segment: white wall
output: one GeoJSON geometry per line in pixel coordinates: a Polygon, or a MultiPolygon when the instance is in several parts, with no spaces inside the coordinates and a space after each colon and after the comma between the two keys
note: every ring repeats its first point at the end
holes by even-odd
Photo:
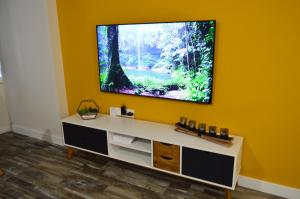
{"type": "Polygon", "coordinates": [[[53,42],[59,42],[59,38],[55,0],[0,0],[0,56],[4,73],[4,79],[7,96],[8,108],[12,124],[13,131],[24,134],[43,139],[56,143],[61,144],[62,140],[62,134],[59,120],[67,115],[67,107],[63,72],[61,58],[60,45],[53,42]]]}
{"type": "Polygon", "coordinates": [[[56,90],[58,94],[59,101],[60,115],[61,118],[68,116],[68,109],[66,92],[64,74],[64,70],[62,57],[61,44],[59,29],[58,18],[57,11],[56,0],[47,0],[48,17],[49,27],[51,38],[51,43],[55,68],[56,80],[56,90]]]}

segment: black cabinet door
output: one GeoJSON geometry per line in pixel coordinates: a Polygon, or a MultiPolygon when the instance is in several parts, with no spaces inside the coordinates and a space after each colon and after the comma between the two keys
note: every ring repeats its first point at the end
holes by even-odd
{"type": "Polygon", "coordinates": [[[107,136],[106,131],[90,128],[72,124],[67,123],[63,123],[63,127],[65,143],[66,144],[74,146],[92,151],[100,153],[107,155],[108,154],[107,143],[107,136]]]}
{"type": "Polygon", "coordinates": [[[182,147],[182,174],[185,175],[209,181],[215,183],[220,184],[231,187],[232,185],[233,172],[234,162],[234,157],[203,151],[185,147],[182,147]]]}

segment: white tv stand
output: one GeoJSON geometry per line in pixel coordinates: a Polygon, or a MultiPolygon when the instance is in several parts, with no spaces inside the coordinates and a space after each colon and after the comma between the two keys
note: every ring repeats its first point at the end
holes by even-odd
{"type": "Polygon", "coordinates": [[[225,198],[231,198],[231,190],[235,189],[241,166],[241,162],[243,138],[238,136],[234,136],[233,144],[229,147],[216,144],[197,137],[191,136],[174,131],[174,126],[170,125],[127,118],[115,117],[101,114],[94,120],[83,120],[77,115],[70,116],[62,120],[64,135],[64,142],[68,149],[68,157],[71,158],[73,153],[74,148],[105,156],[164,172],[217,186],[225,188],[225,198]],[[122,135],[131,136],[135,138],[132,143],[122,143],[113,139],[115,134],[122,135]]]}

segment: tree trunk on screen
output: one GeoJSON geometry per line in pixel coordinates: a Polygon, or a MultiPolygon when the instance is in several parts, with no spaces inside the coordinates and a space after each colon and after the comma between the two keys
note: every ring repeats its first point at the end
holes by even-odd
{"type": "Polygon", "coordinates": [[[133,85],[124,72],[120,64],[119,54],[118,37],[118,29],[117,25],[110,25],[112,26],[108,26],[107,32],[108,42],[108,51],[109,65],[107,77],[105,81],[103,86],[104,90],[111,91],[117,91],[121,89],[124,89],[129,88],[129,89],[133,88],[133,85]]]}
{"type": "Polygon", "coordinates": [[[189,61],[189,56],[188,43],[188,39],[189,41],[188,36],[187,24],[185,22],[185,38],[186,52],[186,58],[187,66],[187,70],[190,70],[189,61]]]}

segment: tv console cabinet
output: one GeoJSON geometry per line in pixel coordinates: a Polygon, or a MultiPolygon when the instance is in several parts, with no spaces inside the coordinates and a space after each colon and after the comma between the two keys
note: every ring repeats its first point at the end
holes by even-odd
{"type": "Polygon", "coordinates": [[[243,138],[238,136],[234,136],[233,144],[229,147],[213,143],[200,138],[177,132],[174,130],[174,126],[165,124],[126,118],[116,117],[101,114],[94,120],[83,120],[77,115],[70,116],[62,120],[64,136],[64,143],[68,148],[68,158],[72,157],[74,148],[123,161],[164,172],[224,188],[226,199],[231,199],[231,190],[235,189],[241,166],[243,138]],[[114,138],[123,136],[128,137],[134,137],[133,142],[122,142],[114,138]]]}

